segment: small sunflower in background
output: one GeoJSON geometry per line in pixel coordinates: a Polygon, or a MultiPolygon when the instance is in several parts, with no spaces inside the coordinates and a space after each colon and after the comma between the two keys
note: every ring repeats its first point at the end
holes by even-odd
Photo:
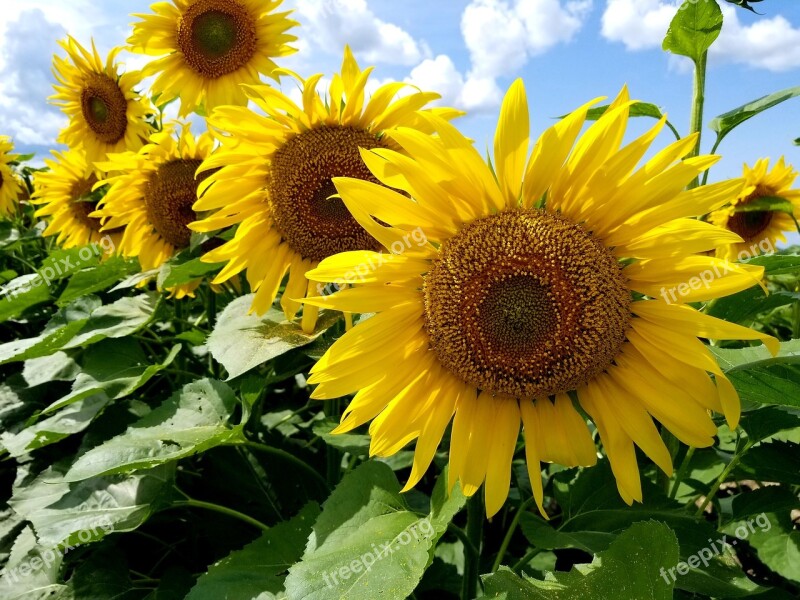
{"type": "Polygon", "coordinates": [[[16,154],[12,154],[13,144],[9,137],[4,135],[0,137],[0,216],[6,216],[14,212],[16,204],[22,191],[22,186],[16,174],[13,172],[9,163],[16,161],[18,157],[16,154]]]}
{"type": "MultiPolygon", "coordinates": [[[[268,86],[245,86],[246,94],[267,116],[239,107],[219,107],[209,120],[209,126],[220,130],[221,148],[202,166],[203,170],[219,168],[203,185],[209,189],[194,207],[198,211],[216,211],[211,216],[190,226],[195,231],[208,232],[239,224],[234,239],[203,256],[206,262],[228,262],[214,281],[220,283],[244,270],[255,294],[252,310],[261,315],[273,302],[287,269],[290,277],[280,301],[288,320],[293,320],[301,306],[297,301],[307,294],[317,295],[316,286],[304,274],[328,256],[349,250],[380,249],[382,244],[359,225],[336,194],[331,178],[343,175],[377,182],[360,157],[359,148],[377,149],[400,148],[391,142],[397,128],[410,128],[426,139],[433,130],[421,113],[436,114],[445,121],[462,113],[448,107],[421,110],[439,94],[415,91],[399,100],[394,97],[408,85],[401,83],[384,84],[368,100],[364,94],[371,68],[361,71],[350,50],[346,47],[341,73],[334,75],[325,101],[317,91],[321,73],[304,80],[292,73],[302,87],[302,107],[280,92],[268,86]]],[[[319,309],[309,305],[303,312],[302,326],[305,331],[313,331],[319,309]]]]}
{"type": "Polygon", "coordinates": [[[287,18],[289,12],[275,12],[283,0],[174,0],[151,5],[154,14],[135,14],[143,20],[133,25],[133,33],[127,41],[132,52],[161,57],[150,62],[144,69],[145,75],[158,75],[151,88],[161,103],[180,97],[179,117],[186,116],[200,106],[209,114],[214,107],[221,105],[245,105],[247,100],[239,85],[260,83],[260,75],[272,76],[276,66],[271,58],[285,56],[297,51],[286,44],[298,38],[285,32],[298,24],[287,18]]]}
{"type": "Polygon", "coordinates": [[[768,158],[759,159],[752,168],[744,164],[743,174],[746,186],[730,205],[711,214],[710,219],[714,224],[732,231],[741,237],[742,241],[722,247],[717,250],[717,255],[732,260],[749,258],[756,255],[775,252],[777,241],[787,242],[783,232],[797,231],[797,221],[800,217],[800,189],[791,189],[799,173],[787,164],[782,156],[770,171],[768,158]],[[776,210],[774,202],[776,201],[785,205],[786,210],[776,210]]]}
{"type": "Polygon", "coordinates": [[[105,255],[110,257],[120,240],[122,231],[106,232],[101,233],[101,219],[89,215],[96,210],[100,198],[99,191],[92,191],[98,180],[95,170],[87,161],[84,150],[77,148],[63,152],[53,151],[53,159],[44,159],[49,170],[35,173],[33,203],[40,206],[34,216],[48,220],[48,225],[42,235],[47,236],[57,235],[56,243],[65,249],[103,242],[103,247],[108,249],[105,255]]]}
{"type": "Polygon", "coordinates": [[[66,40],[58,42],[67,53],[67,59],[54,56],[54,72],[58,83],[53,86],[56,93],[49,99],[71,118],[69,124],[61,133],[58,140],[72,148],[83,147],[89,164],[105,159],[107,153],[139,149],[153,130],[145,118],[154,111],[149,102],[138,94],[133,88],[142,80],[139,72],[120,73],[120,67],[114,60],[121,48],[115,48],[110,52],[104,65],[92,40],[91,53],[69,35],[66,40]]]}
{"type": "MultiPolygon", "coordinates": [[[[209,175],[201,174],[196,178],[197,169],[212,151],[215,139],[207,132],[195,139],[187,124],[168,124],[163,131],[153,134],[148,144],[138,151],[110,155],[107,162],[98,163],[98,167],[114,175],[100,182],[111,184],[97,211],[90,215],[103,220],[103,231],[125,228],[117,250],[125,257],[137,257],[144,271],[156,269],[181,250],[190,246],[191,231],[186,226],[197,218],[192,206],[197,199],[198,184],[209,175]]],[[[176,298],[192,295],[200,280],[170,290],[176,298]]]]}
{"type": "Polygon", "coordinates": [[[430,243],[381,260],[372,249],[349,251],[325,259],[306,277],[323,282],[349,280],[354,286],[328,296],[306,299],[306,304],[361,313],[378,313],[345,333],[311,369],[312,398],[331,399],[355,392],[336,432],[346,432],[371,420],[371,455],[391,456],[416,438],[415,457],[406,490],[415,485],[427,470],[451,418],[449,487],[459,480],[465,495],[472,495],[485,483],[486,513],[493,516],[506,500],[518,435],[522,423],[534,498],[544,516],[540,461],[587,467],[596,462],[596,449],[580,407],[593,419],[611,464],[621,496],[629,504],[643,499],[635,445],[668,474],[672,471],[671,458],[653,419],[691,447],[711,447],[717,429],[708,411],[722,413],[734,428],[740,415],[739,397],[700,338],[762,340],[774,354],[779,345],[773,337],[702,314],[686,303],[725,296],[758,283],[764,268],[733,264],[698,253],[739,240],[736,234],[692,218],[720,207],[741,189],[742,180],[727,181],[684,192],[686,184],[717,161],[716,155],[683,159],[696,144],[696,135],[672,143],[636,170],[666,120],[622,148],[631,103],[625,90],[576,143],[591,102],[544,132],[529,155],[529,115],[523,83],[518,79],[504,98],[494,142],[493,170],[458,130],[436,115],[425,115],[439,139],[405,127],[391,136],[409,156],[385,149],[361,151],[366,164],[379,182],[348,178],[333,179],[344,203],[364,228],[388,246],[421,226],[430,243]],[[671,304],[659,295],[701,273],[716,271],[719,275],[671,304]]]}

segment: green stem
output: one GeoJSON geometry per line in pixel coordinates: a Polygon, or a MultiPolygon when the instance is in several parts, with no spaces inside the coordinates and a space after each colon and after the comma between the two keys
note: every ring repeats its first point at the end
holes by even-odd
{"type": "MultiPolygon", "coordinates": [[[[724,138],[724,136],[720,136],[718,135],[709,153],[710,154],[715,154],[720,144],[724,138]]],[[[702,185],[706,185],[710,173],[710,169],[708,169],[703,173],[702,185]]]]}
{"type": "Polygon", "coordinates": [[[463,529],[455,525],[452,522],[447,524],[447,530],[457,536],[462,543],[466,551],[477,560],[479,557],[479,553],[477,548],[473,544],[463,529]]]}
{"type": "MultiPolygon", "coordinates": [[[[342,453],[336,448],[326,443],[326,478],[330,486],[333,487],[339,482],[341,475],[341,471],[342,453]]],[[[341,416],[342,407],[341,402],[338,398],[337,400],[330,400],[325,403],[323,408],[325,415],[332,418],[338,422],[341,416]]]]}
{"type": "Polygon", "coordinates": [[[535,502],[535,498],[531,497],[522,503],[516,513],[506,533],[499,550],[491,571],[493,573],[497,571],[501,564],[520,519],[522,514],[535,502]]]}
{"type": "Polygon", "coordinates": [[[676,139],[676,140],[680,141],[682,138],[679,132],[672,123],[668,120],[666,120],[666,124],[667,126],[672,132],[676,139]]]}
{"type": "Polygon", "coordinates": [[[206,300],[206,307],[207,319],[209,330],[213,330],[216,324],[217,312],[216,293],[212,290],[208,288],[208,292],[206,300]]]}
{"type": "Polygon", "coordinates": [[[512,566],[512,571],[517,572],[524,566],[533,558],[537,555],[542,551],[540,548],[533,548],[524,555],[519,561],[512,566]]]}
{"type": "Polygon", "coordinates": [[[172,504],[172,507],[190,507],[201,508],[230,516],[245,522],[266,532],[270,529],[268,526],[253,518],[245,514],[230,508],[212,503],[196,500],[188,497],[187,500],[179,501],[172,504]]]}
{"type": "Polygon", "coordinates": [[[752,445],[750,442],[746,442],[742,450],[736,452],[729,463],[717,478],[695,514],[696,517],[700,517],[703,513],[708,505],[716,495],[720,487],[726,480],[728,476],[736,466],[742,457],[752,445]]]}
{"type": "Polygon", "coordinates": [[[793,320],[792,325],[793,333],[792,338],[796,339],[800,338],[800,303],[795,302],[793,306],[793,320]]]}
{"type": "Polygon", "coordinates": [[[257,442],[246,440],[240,443],[240,444],[280,458],[290,463],[306,473],[320,485],[323,490],[330,491],[328,484],[317,471],[303,461],[286,451],[257,442]]]}
{"type": "MultiPolygon", "coordinates": [[[[700,152],[705,98],[705,86],[707,62],[707,51],[701,55],[699,60],[695,62],[694,77],[693,95],[690,128],[690,133],[698,133],[697,142],[689,157],[698,156],[700,152]]],[[[692,189],[696,187],[701,183],[698,175],[689,185],[688,188],[692,189]]]]}
{"type": "Polygon", "coordinates": [[[464,576],[462,584],[462,600],[473,600],[477,595],[479,579],[481,545],[485,512],[482,492],[479,490],[470,497],[467,502],[467,521],[466,534],[474,551],[468,551],[465,544],[465,553],[464,576]]]}
{"type": "Polygon", "coordinates": [[[680,484],[685,476],[690,464],[693,455],[695,451],[695,447],[689,447],[677,472],[675,479],[669,492],[669,496],[670,500],[675,498],[680,484]]]}

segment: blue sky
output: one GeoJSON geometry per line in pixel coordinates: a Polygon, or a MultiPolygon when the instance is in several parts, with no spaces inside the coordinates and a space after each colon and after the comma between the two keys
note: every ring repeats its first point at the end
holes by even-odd
{"type": "MultiPolygon", "coordinates": [[[[333,71],[340,63],[343,43],[350,43],[362,65],[375,64],[377,80],[405,79],[443,94],[445,101],[470,111],[459,125],[482,150],[489,147],[502,92],[516,76],[525,80],[532,111],[532,129],[536,135],[555,117],[598,95],[614,95],[625,82],[635,97],[660,105],[681,132],[687,129],[692,76],[685,63],[660,51],[661,40],[678,2],[666,0],[284,0],[303,26],[297,29],[300,52],[282,64],[304,74],[333,71]]],[[[103,53],[125,41],[134,12],[148,12],[148,0],[4,0],[0,23],[0,133],[12,135],[19,150],[46,154],[64,121],[58,110],[46,103],[52,81],[50,67],[56,39],[69,32],[86,44],[93,35],[103,53]]],[[[725,4],[724,32],[711,58],[707,97],[708,118],[775,90],[800,85],[800,3],[796,0],[767,0],[757,6],[761,16],[725,4]]],[[[724,157],[711,179],[739,174],[743,162],[783,155],[800,167],[800,148],[791,144],[800,134],[800,102],[797,98],[746,124],[728,138],[721,150],[724,157]]],[[[127,58],[131,69],[143,65],[141,56],[127,58]]],[[[634,123],[632,135],[651,123],[634,123]]],[[[713,139],[707,131],[704,146],[707,151],[713,139]]]]}

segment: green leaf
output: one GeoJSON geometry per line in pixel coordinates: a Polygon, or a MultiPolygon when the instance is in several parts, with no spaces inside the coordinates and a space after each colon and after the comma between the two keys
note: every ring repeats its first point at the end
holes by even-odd
{"type": "Polygon", "coordinates": [[[0,587],[3,591],[3,600],[69,600],[73,598],[67,586],[59,583],[59,572],[63,559],[63,555],[51,548],[43,547],[38,543],[31,527],[26,527],[16,539],[7,563],[0,574],[0,587]]]}
{"type": "Polygon", "coordinates": [[[96,476],[149,468],[201,452],[213,447],[238,440],[241,435],[241,426],[231,427],[228,421],[238,402],[233,392],[224,382],[202,379],[186,385],[160,406],[130,427],[125,432],[86,452],[78,457],[64,478],[68,482],[81,480],[96,476]]]}
{"type": "Polygon", "coordinates": [[[52,299],[49,289],[38,274],[28,274],[16,278],[4,286],[0,295],[0,323],[18,317],[30,308],[49,301],[52,299]]]}
{"type": "MultiPolygon", "coordinates": [[[[637,101],[632,104],[629,110],[629,117],[650,117],[658,120],[662,118],[663,114],[661,110],[657,105],[650,103],[637,101]]],[[[587,113],[587,120],[594,121],[603,116],[608,109],[610,105],[606,104],[589,109],[587,113]]],[[[558,118],[562,119],[569,115],[565,114],[558,118]]]]}
{"type": "Polygon", "coordinates": [[[27,427],[16,433],[5,431],[0,434],[0,443],[8,452],[11,456],[19,457],[39,448],[55,443],[71,435],[85,430],[109,402],[109,398],[104,394],[87,397],[71,405],[52,416],[27,427]]]}
{"type": "Polygon", "coordinates": [[[769,406],[761,409],[745,412],[741,417],[739,425],[747,434],[748,439],[752,444],[763,440],[783,431],[800,427],[800,415],[790,412],[782,407],[769,406]]]}
{"type": "Polygon", "coordinates": [[[314,434],[320,437],[326,444],[343,452],[348,452],[353,455],[358,456],[369,456],[370,436],[366,434],[345,433],[341,434],[332,434],[331,431],[338,425],[338,421],[330,418],[327,418],[314,423],[312,430],[314,434]]]}
{"type": "Polygon", "coordinates": [[[61,350],[50,355],[25,361],[23,368],[23,376],[28,386],[33,387],[43,384],[55,381],[71,381],[75,379],[81,370],[80,366],[66,353],[61,350]]]}
{"type": "Polygon", "coordinates": [[[672,21],[662,44],[663,50],[690,58],[697,63],[708,50],[720,34],[723,21],[723,15],[717,3],[713,1],[700,1],[686,0],[678,10],[672,21]]]}
{"type": "Polygon", "coordinates": [[[746,203],[735,206],[735,213],[758,212],[783,212],[789,214],[794,214],[794,205],[788,200],[784,198],[772,196],[766,196],[752,200],[746,203]]]}
{"type": "Polygon", "coordinates": [[[199,258],[188,258],[188,256],[182,255],[166,263],[160,268],[157,280],[157,285],[163,289],[191,282],[198,279],[220,270],[224,263],[210,263],[204,262],[199,258]]]}
{"type": "Polygon", "coordinates": [[[142,386],[158,373],[171,364],[181,349],[180,345],[174,346],[161,364],[147,364],[147,359],[138,343],[130,338],[104,340],[86,350],[81,371],[74,381],[71,392],[43,410],[43,414],[51,413],[81,399],[101,393],[111,399],[118,399],[126,396],[142,386]]]}
{"type": "Polygon", "coordinates": [[[750,102],[716,117],[709,123],[709,127],[716,132],[719,140],[723,138],[739,125],[760,113],[785,101],[800,95],[800,86],[790,88],[770,94],[750,102]]]}
{"type": "Polygon", "coordinates": [[[753,490],[747,493],[736,494],[733,498],[731,504],[731,516],[733,521],[739,521],[765,513],[783,512],[788,513],[796,508],[798,504],[797,496],[784,486],[770,486],[753,490]]]}
{"type": "Polygon", "coordinates": [[[437,525],[449,518],[456,506],[438,501],[434,503],[435,514],[422,517],[410,511],[400,493],[400,486],[389,466],[370,460],[345,476],[326,502],[309,538],[302,560],[291,567],[286,582],[287,597],[308,600],[330,599],[373,600],[378,597],[405,598],[415,589],[432,558],[433,547],[441,534],[437,525]]]}
{"type": "Polygon", "coordinates": [[[792,485],[800,485],[800,444],[777,440],[767,443],[762,443],[749,450],[740,460],[737,469],[742,478],[752,478],[760,481],[786,483],[792,485]]]}
{"type": "Polygon", "coordinates": [[[757,316],[778,308],[800,301],[800,293],[778,290],[766,295],[760,287],[755,286],[741,292],[718,299],[710,305],[707,314],[731,322],[749,325],[757,316]]]}
{"type": "MultiPolygon", "coordinates": [[[[724,527],[723,531],[747,543],[750,547],[754,548],[760,561],[774,572],[796,583],[800,583],[800,532],[793,529],[792,522],[789,510],[779,513],[772,513],[762,510],[759,514],[753,517],[732,522],[724,527]]],[[[730,543],[736,544],[735,540],[730,543]]]]}
{"type": "Polygon", "coordinates": [[[134,273],[138,273],[139,269],[138,261],[123,258],[118,256],[114,256],[94,267],[82,270],[74,274],[56,302],[57,306],[63,306],[82,296],[106,290],[120,280],[134,273]]]}
{"type": "Polygon", "coordinates": [[[316,503],[309,503],[290,521],[278,524],[260,537],[240,550],[235,551],[209,568],[207,573],[201,576],[185,600],[218,600],[222,598],[235,598],[239,600],[264,600],[263,594],[271,594],[277,597],[283,592],[285,573],[302,555],[314,521],[318,517],[320,510],[316,503]]]}
{"type": "Polygon", "coordinates": [[[310,343],[322,334],[341,317],[337,311],[321,311],[315,331],[311,335],[304,334],[297,324],[287,322],[282,312],[272,308],[262,317],[248,313],[254,296],[252,294],[238,298],[229,304],[221,314],[215,327],[208,339],[208,347],[213,357],[224,366],[228,373],[228,381],[265,362],[292,350],[310,343]]]}
{"type": "Polygon", "coordinates": [[[791,254],[773,254],[769,255],[762,255],[753,257],[744,262],[750,265],[764,266],[765,271],[765,275],[771,275],[769,276],[800,273],[800,256],[791,254]]]}
{"type": "Polygon", "coordinates": [[[32,523],[40,543],[52,547],[69,547],[95,542],[114,532],[132,531],[147,521],[155,511],[167,505],[174,477],[174,465],[164,465],[125,476],[98,477],[75,483],[67,483],[58,469],[51,467],[30,481],[17,485],[12,498],[9,502],[16,512],[22,515],[32,523]]]}
{"type": "Polygon", "coordinates": [[[787,342],[783,342],[778,356],[773,358],[765,347],[757,346],[734,350],[710,347],[721,367],[736,388],[742,400],[750,403],[795,407],[800,407],[800,339],[787,342]]]}
{"type": "Polygon", "coordinates": [[[549,600],[582,600],[590,598],[624,598],[634,600],[671,600],[674,581],[669,574],[669,568],[674,570],[679,561],[677,538],[667,525],[654,521],[634,523],[612,543],[607,550],[599,553],[590,565],[578,565],[567,573],[555,572],[544,581],[518,577],[506,568],[483,578],[486,597],[526,600],[541,598],[549,600]]]}
{"type": "Polygon", "coordinates": [[[129,569],[124,555],[121,550],[115,547],[109,548],[105,547],[90,554],[88,560],[84,559],[78,565],[68,583],[71,590],[76,600],[86,599],[97,600],[139,600],[142,592],[134,586],[130,578],[129,569]]]}
{"type": "Polygon", "coordinates": [[[62,309],[53,317],[39,336],[17,340],[0,345],[0,364],[31,359],[49,355],[58,350],[88,345],[106,338],[117,338],[126,336],[136,332],[149,322],[157,305],[157,296],[144,294],[133,297],[123,298],[109,305],[102,306],[97,298],[90,296],[84,296],[62,309]]]}

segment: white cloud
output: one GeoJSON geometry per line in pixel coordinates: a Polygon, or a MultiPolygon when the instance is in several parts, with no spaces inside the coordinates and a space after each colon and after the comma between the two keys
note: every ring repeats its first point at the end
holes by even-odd
{"type": "Polygon", "coordinates": [[[465,80],[448,55],[439,55],[432,59],[426,59],[411,71],[410,75],[404,80],[426,91],[435,91],[441,94],[442,98],[436,103],[442,105],[453,106],[471,111],[477,111],[490,109],[500,103],[502,95],[493,78],[481,78],[469,77],[465,80]]]}
{"type": "MultiPolygon", "coordinates": [[[[723,6],[724,21],[720,37],[710,50],[710,63],[733,63],[775,71],[784,71],[800,68],[800,27],[795,27],[784,17],[780,15],[768,18],[761,18],[747,26],[739,20],[739,11],[731,6],[723,6]]],[[[678,2],[666,0],[608,0],[602,19],[602,35],[609,40],[623,43],[629,51],[659,48],[671,21],[677,10],[678,2]]]]}
{"type": "Polygon", "coordinates": [[[499,75],[514,72],[523,66],[529,58],[543,53],[560,43],[568,43],[581,28],[592,5],[592,0],[573,0],[565,3],[560,0],[516,0],[512,3],[502,0],[473,0],[466,8],[462,16],[461,27],[463,37],[471,56],[473,76],[480,78],[495,78],[499,75]]]}
{"type": "Polygon", "coordinates": [[[297,12],[292,16],[302,24],[304,36],[313,42],[313,46],[329,53],[340,54],[345,44],[349,44],[353,51],[369,63],[383,63],[409,65],[418,63],[426,53],[425,46],[413,38],[408,32],[396,25],[379,19],[368,7],[366,0],[296,0],[297,12]]]}

